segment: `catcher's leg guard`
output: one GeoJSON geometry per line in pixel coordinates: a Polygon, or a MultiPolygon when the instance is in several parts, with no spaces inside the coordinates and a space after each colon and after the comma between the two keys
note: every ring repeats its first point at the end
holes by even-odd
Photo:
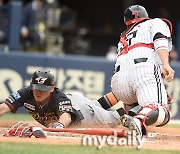
{"type": "Polygon", "coordinates": [[[153,125],[156,126],[162,126],[168,123],[170,119],[170,113],[168,109],[165,105],[160,105],[150,104],[148,105],[143,107],[141,111],[136,115],[133,117],[140,119],[144,125],[145,126],[153,125]]]}
{"type": "Polygon", "coordinates": [[[108,93],[100,98],[99,100],[98,98],[98,101],[105,110],[106,110],[118,103],[118,101],[114,94],[112,93],[114,92],[109,92],[111,93],[108,93]]]}

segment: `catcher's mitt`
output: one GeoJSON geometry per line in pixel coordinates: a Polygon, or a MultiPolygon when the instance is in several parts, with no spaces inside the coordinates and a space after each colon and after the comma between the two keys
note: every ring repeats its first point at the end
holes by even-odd
{"type": "Polygon", "coordinates": [[[7,137],[10,136],[27,137],[35,136],[37,138],[46,138],[47,136],[45,132],[39,127],[34,126],[30,125],[27,123],[17,122],[19,123],[14,124],[7,133],[6,133],[3,135],[7,137]]]}

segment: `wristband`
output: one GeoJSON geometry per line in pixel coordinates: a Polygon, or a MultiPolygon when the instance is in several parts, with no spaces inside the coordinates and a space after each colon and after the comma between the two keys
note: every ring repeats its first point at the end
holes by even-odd
{"type": "Polygon", "coordinates": [[[52,126],[52,128],[64,128],[64,124],[63,124],[60,122],[55,122],[52,126]]]}

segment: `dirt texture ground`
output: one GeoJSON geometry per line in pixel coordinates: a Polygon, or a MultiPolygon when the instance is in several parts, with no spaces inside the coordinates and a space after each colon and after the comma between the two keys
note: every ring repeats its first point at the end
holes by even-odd
{"type": "MultiPolygon", "coordinates": [[[[82,145],[82,134],[68,133],[56,133],[46,132],[48,136],[48,137],[44,139],[36,138],[33,135],[31,138],[13,137],[4,137],[3,134],[8,131],[8,127],[9,128],[18,121],[11,121],[1,120],[0,123],[0,142],[21,142],[23,143],[28,142],[44,144],[54,144],[58,145],[71,144],[82,145]]],[[[142,144],[142,149],[164,150],[180,150],[180,130],[179,128],[159,127],[148,127],[149,137],[145,139],[143,145],[142,144]]],[[[33,125],[40,126],[38,123],[34,122],[33,121],[33,125]]],[[[122,129],[122,127],[120,126],[118,127],[122,129]]],[[[32,125],[32,120],[31,123],[32,125]]]]}

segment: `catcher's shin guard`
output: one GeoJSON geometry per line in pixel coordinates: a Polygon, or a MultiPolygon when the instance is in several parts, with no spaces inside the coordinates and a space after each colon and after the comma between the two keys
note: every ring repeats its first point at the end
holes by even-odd
{"type": "Polygon", "coordinates": [[[137,118],[141,120],[143,125],[146,126],[153,125],[159,127],[157,126],[162,126],[168,123],[170,119],[170,113],[168,109],[165,105],[160,105],[150,104],[148,105],[143,107],[141,111],[138,114],[133,117],[137,118]]]}
{"type": "Polygon", "coordinates": [[[98,101],[105,110],[109,109],[110,108],[116,104],[118,103],[118,101],[113,92],[110,92],[108,93],[100,98],[99,97],[98,101]]]}

